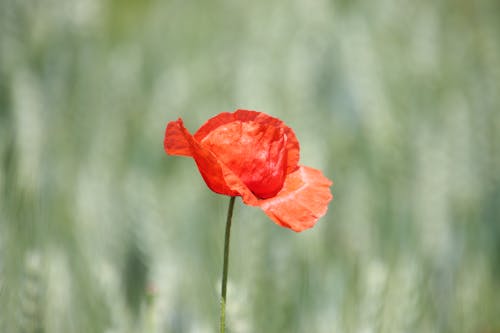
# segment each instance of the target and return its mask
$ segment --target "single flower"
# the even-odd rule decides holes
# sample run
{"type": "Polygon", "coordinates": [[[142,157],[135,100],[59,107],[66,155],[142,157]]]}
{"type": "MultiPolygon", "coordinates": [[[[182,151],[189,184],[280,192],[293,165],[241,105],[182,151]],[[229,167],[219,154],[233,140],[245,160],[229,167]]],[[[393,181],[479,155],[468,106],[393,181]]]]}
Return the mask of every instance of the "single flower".
{"type": "Polygon", "coordinates": [[[210,119],[193,135],[185,128],[182,119],[168,123],[164,140],[164,148],[167,154],[193,157],[202,176],[209,188],[216,193],[231,196],[241,196],[245,204],[259,207],[277,224],[298,232],[312,227],[326,212],[332,196],[329,188],[333,183],[318,170],[308,167],[299,165],[299,143],[292,129],[278,119],[261,112],[245,110],[237,110],[233,113],[223,112],[210,119]]]}

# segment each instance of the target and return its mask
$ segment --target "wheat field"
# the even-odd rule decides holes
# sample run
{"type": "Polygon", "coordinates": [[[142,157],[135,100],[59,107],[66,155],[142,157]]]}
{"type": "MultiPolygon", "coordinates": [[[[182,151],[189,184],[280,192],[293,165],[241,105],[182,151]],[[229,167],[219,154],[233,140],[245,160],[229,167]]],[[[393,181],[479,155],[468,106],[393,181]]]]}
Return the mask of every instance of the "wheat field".
{"type": "Polygon", "coordinates": [[[328,214],[313,228],[298,234],[275,225],[259,209],[236,202],[231,243],[227,312],[228,332],[253,333],[409,332],[500,333],[500,3],[494,0],[382,1],[309,0],[240,2],[236,1],[0,0],[0,332],[46,333],[217,332],[225,215],[229,199],[209,191],[191,159],[167,156],[162,148],[166,122],[182,117],[191,132],[217,113],[243,108],[262,111],[280,118],[293,128],[301,144],[301,163],[322,170],[334,183],[328,214]]]}

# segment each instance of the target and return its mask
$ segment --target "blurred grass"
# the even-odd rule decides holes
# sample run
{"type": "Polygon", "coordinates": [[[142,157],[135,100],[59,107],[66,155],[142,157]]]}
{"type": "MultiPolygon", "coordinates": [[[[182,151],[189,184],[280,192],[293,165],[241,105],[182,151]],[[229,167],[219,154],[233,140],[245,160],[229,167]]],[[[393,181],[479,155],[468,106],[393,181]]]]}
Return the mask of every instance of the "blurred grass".
{"type": "Polygon", "coordinates": [[[238,108],[257,109],[279,117],[295,129],[302,146],[302,164],[319,168],[336,183],[329,213],[311,230],[297,235],[274,225],[258,209],[236,204],[228,292],[228,321],[232,332],[500,332],[500,80],[500,5],[495,0],[461,1],[357,1],[227,2],[52,0],[30,1],[0,0],[0,332],[214,332],[218,324],[218,288],[221,271],[224,215],[228,199],[209,192],[191,160],[165,156],[161,145],[166,122],[182,116],[192,132],[213,114],[238,108]]]}

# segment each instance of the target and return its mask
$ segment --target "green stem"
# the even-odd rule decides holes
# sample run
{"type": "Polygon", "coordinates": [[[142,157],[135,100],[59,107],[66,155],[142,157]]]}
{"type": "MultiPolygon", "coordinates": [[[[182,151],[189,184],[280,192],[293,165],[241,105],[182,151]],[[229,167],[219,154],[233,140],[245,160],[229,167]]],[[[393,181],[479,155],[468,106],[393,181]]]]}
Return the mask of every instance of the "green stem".
{"type": "Polygon", "coordinates": [[[223,260],[223,272],[221,290],[221,302],[220,325],[220,333],[225,333],[225,315],[226,299],[227,283],[229,251],[230,235],[232,218],[235,199],[234,195],[230,200],[227,215],[226,225],[225,232],[224,253],[223,260]]]}

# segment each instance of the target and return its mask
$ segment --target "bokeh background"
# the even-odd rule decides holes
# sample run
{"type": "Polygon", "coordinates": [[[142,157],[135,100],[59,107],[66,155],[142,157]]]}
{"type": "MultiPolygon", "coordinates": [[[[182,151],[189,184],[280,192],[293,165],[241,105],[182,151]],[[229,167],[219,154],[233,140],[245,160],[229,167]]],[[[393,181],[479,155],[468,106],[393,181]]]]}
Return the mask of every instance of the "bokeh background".
{"type": "Polygon", "coordinates": [[[461,332],[500,333],[500,3],[494,0],[350,1],[335,0],[237,1],[0,0],[0,332],[217,332],[224,224],[228,198],[209,192],[191,159],[165,155],[162,144],[166,122],[182,117],[191,132],[219,112],[243,108],[264,111],[284,120],[297,134],[302,147],[301,163],[320,169],[335,182],[328,214],[312,229],[299,234],[276,226],[258,209],[236,202],[229,272],[228,321],[230,332],[461,332]]]}

